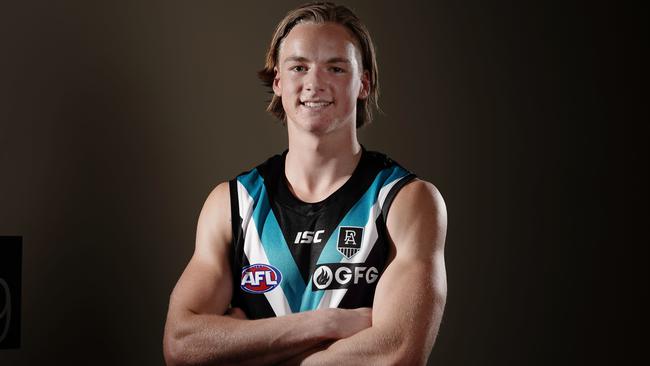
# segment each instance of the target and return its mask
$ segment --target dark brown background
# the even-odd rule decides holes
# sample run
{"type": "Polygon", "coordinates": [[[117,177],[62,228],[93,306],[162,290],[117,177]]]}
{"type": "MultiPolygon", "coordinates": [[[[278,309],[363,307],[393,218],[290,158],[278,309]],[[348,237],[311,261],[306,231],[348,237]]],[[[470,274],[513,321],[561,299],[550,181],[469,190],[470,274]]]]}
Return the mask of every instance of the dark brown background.
{"type": "MultiPolygon", "coordinates": [[[[430,365],[534,365],[626,362],[646,343],[640,336],[647,318],[640,298],[647,293],[646,238],[648,196],[647,191],[647,97],[642,76],[641,34],[648,33],[646,13],[618,5],[535,2],[403,2],[348,1],[370,28],[378,49],[383,113],[359,135],[366,148],[383,151],[440,188],[448,204],[449,228],[446,252],[449,286],[447,309],[430,365]]],[[[268,95],[255,77],[276,22],[299,1],[223,3],[215,1],[171,2],[26,1],[0,10],[0,234],[24,236],[22,343],[20,350],[0,350],[1,365],[36,365],[55,361],[73,365],[162,365],[161,339],[169,293],[192,253],[196,221],[205,197],[218,182],[229,179],[286,147],[285,129],[263,111],[268,95]]]]}

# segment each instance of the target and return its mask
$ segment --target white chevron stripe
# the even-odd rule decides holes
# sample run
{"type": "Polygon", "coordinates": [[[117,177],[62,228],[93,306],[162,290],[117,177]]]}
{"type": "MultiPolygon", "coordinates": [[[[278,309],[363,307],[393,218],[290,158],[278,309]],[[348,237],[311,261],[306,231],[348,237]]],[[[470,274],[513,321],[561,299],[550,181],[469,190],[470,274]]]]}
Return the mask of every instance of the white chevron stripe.
{"type": "MultiPolygon", "coordinates": [[[[381,213],[384,202],[388,194],[394,185],[404,177],[394,180],[380,189],[377,200],[371,209],[368,221],[364,228],[364,232],[360,251],[350,259],[343,257],[340,263],[360,263],[365,262],[369,254],[377,241],[378,234],[376,224],[376,219],[381,213]]],[[[334,308],[338,306],[348,289],[337,289],[333,290],[326,290],[317,308],[318,309],[327,307],[334,308]]]]}
{"type": "MultiPolygon", "coordinates": [[[[252,264],[261,263],[266,264],[270,264],[263,247],[255,224],[255,220],[252,219],[253,207],[253,199],[246,190],[244,186],[238,181],[238,189],[239,211],[242,216],[242,224],[243,234],[245,238],[244,243],[244,251],[251,265],[252,264]]],[[[281,316],[293,313],[292,312],[286,297],[281,286],[277,286],[276,288],[264,294],[276,315],[281,316]]]]}

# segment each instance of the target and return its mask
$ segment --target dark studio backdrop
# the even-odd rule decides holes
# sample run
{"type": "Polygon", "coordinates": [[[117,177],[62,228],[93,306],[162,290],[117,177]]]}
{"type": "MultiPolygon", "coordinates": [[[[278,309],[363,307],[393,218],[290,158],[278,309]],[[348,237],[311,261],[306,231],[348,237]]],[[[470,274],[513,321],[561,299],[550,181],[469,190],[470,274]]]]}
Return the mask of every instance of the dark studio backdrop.
{"type": "MultiPolygon", "coordinates": [[[[647,99],[641,35],[648,33],[647,13],[618,4],[526,2],[398,2],[346,1],[367,24],[376,43],[380,70],[382,113],[359,136],[367,148],[384,152],[440,189],[448,206],[449,224],[446,251],[449,291],[445,315],[429,365],[494,365],[627,364],[645,343],[647,276],[647,239],[641,235],[647,224],[647,99]]],[[[275,25],[297,1],[252,2],[143,2],[27,1],[4,6],[0,15],[0,235],[23,236],[21,338],[19,349],[0,349],[0,364],[162,365],[161,342],[169,294],[192,253],[196,223],[202,204],[213,187],[286,148],[286,130],[263,110],[269,95],[256,78],[275,25]]]]}

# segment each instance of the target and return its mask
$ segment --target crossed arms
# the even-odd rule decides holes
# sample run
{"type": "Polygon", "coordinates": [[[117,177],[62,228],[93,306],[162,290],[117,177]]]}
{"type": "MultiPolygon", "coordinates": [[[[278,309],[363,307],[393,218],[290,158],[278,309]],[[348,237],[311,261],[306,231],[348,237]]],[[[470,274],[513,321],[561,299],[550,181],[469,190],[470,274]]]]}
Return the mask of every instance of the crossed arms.
{"type": "Polygon", "coordinates": [[[386,222],[391,244],[388,266],[378,282],[372,309],[323,309],[267,319],[248,320],[241,310],[228,308],[233,290],[228,258],[231,235],[228,184],[223,183],[216,187],[207,199],[199,218],[195,252],[171,295],[163,344],[165,360],[170,365],[258,364],[299,364],[306,365],[339,364],[343,360],[348,364],[425,364],[435,340],[441,320],[446,298],[446,277],[444,259],[444,243],[446,232],[446,209],[441,196],[434,186],[425,181],[415,180],[402,188],[394,199],[386,222]]]}

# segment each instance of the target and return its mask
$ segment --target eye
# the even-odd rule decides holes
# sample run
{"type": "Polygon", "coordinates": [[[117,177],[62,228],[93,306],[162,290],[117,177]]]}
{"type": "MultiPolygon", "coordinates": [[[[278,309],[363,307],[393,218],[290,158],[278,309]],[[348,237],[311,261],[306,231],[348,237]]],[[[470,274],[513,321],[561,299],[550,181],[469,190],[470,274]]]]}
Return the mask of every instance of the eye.
{"type": "Polygon", "coordinates": [[[307,70],[305,66],[299,65],[295,65],[297,66],[290,67],[290,70],[298,72],[303,72],[307,70]]]}
{"type": "Polygon", "coordinates": [[[330,70],[336,73],[342,73],[346,71],[342,68],[338,67],[331,67],[330,70]]]}

